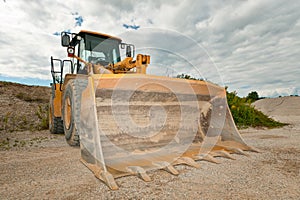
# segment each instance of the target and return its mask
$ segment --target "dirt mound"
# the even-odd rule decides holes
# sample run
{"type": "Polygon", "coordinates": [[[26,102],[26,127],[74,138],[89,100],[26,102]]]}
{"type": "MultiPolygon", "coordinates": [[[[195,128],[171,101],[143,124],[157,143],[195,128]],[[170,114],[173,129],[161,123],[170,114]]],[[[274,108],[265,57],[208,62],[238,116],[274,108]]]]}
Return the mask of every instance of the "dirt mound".
{"type": "Polygon", "coordinates": [[[257,101],[253,104],[255,108],[261,111],[272,118],[281,122],[296,124],[300,122],[300,97],[282,97],[278,98],[272,98],[262,99],[257,101]]]}
{"type": "Polygon", "coordinates": [[[47,128],[48,122],[48,104],[50,96],[50,87],[33,86],[29,86],[15,83],[5,82],[0,82],[0,132],[7,132],[29,130],[39,130],[47,128]]]}

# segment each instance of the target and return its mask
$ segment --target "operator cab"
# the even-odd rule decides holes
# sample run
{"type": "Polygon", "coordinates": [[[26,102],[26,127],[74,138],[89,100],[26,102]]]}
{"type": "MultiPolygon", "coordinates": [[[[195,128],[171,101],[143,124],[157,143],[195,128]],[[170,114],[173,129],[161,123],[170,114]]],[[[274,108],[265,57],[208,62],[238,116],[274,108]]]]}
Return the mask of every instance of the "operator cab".
{"type": "MultiPolygon", "coordinates": [[[[104,34],[88,31],[83,30],[76,34],[71,34],[72,38],[70,41],[70,34],[65,32],[62,33],[62,46],[68,47],[68,53],[70,58],[76,51],[78,56],[84,61],[94,64],[99,64],[106,68],[110,64],[114,65],[116,63],[120,62],[121,60],[120,48],[124,50],[126,46],[126,56],[131,58],[134,53],[134,45],[122,43],[121,39],[116,37],[104,34]]],[[[80,74],[86,74],[85,65],[83,62],[77,59],[77,68],[76,72],[80,74]]]]}
{"type": "MultiPolygon", "coordinates": [[[[51,71],[53,82],[52,84],[54,85],[56,90],[56,84],[60,84],[60,90],[62,90],[62,85],[64,82],[64,77],[68,74],[88,74],[87,67],[88,62],[94,66],[102,67],[102,71],[108,70],[111,73],[124,73],[129,72],[132,68],[137,66],[135,61],[132,60],[135,55],[135,49],[134,45],[130,44],[122,43],[122,40],[120,38],[100,33],[89,31],[82,30],[78,33],[62,32],[61,35],[61,44],[63,47],[67,47],[68,57],[73,58],[73,59],[62,60],[60,59],[56,59],[51,56],[51,71]],[[129,69],[126,64],[125,68],[121,60],[124,59],[130,64],[129,69]]],[[[149,64],[150,60],[149,56],[143,57],[141,54],[138,58],[140,59],[140,64],[145,63],[149,64]]]]}
{"type": "MultiPolygon", "coordinates": [[[[80,42],[79,41],[78,52],[78,56],[84,60],[84,61],[89,62],[93,64],[99,64],[105,67],[109,64],[114,64],[120,61],[121,61],[120,53],[119,48],[121,41],[121,39],[108,36],[103,34],[99,34],[91,32],[81,31],[79,34],[82,38],[80,42]]],[[[77,63],[78,67],[78,70],[82,70],[84,66],[83,62],[78,61],[77,63]]]]}

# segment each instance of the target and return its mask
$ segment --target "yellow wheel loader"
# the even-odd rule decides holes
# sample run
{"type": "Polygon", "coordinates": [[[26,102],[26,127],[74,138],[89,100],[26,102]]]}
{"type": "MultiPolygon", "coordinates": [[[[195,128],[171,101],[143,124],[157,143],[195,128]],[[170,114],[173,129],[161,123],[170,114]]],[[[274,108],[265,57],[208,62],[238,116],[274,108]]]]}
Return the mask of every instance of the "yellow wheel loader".
{"type": "Polygon", "coordinates": [[[80,146],[81,154],[81,160],[95,175],[112,189],[118,189],[115,178],[131,175],[136,175],[145,181],[150,181],[149,171],[161,169],[175,175],[179,173],[175,166],[181,164],[199,168],[199,160],[220,163],[215,157],[235,158],[230,154],[247,154],[243,151],[257,151],[256,149],[247,145],[238,132],[227,104],[225,88],[211,83],[199,80],[190,80],[151,75],[146,74],[147,68],[150,63],[150,56],[139,54],[135,56],[135,45],[123,43],[120,38],[104,34],[83,30],[78,33],[61,32],[61,45],[67,48],[69,60],[63,60],[51,58],[51,71],[53,79],[51,100],[50,98],[49,126],[51,133],[64,133],[67,143],[72,146],[80,146]]]}

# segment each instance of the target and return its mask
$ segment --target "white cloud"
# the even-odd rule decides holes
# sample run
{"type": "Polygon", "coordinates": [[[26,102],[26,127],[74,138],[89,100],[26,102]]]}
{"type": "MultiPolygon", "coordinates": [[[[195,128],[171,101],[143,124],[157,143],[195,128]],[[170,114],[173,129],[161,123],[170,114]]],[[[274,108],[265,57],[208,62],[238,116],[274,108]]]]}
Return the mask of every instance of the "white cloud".
{"type": "MultiPolygon", "coordinates": [[[[17,1],[0,2],[0,15],[1,19],[0,30],[0,42],[1,46],[0,53],[0,75],[5,76],[41,78],[51,80],[49,61],[51,55],[63,58],[67,55],[64,49],[60,47],[59,37],[52,35],[52,33],[70,29],[75,32],[81,29],[85,29],[117,35],[123,35],[132,42],[158,45],[163,44],[171,46],[173,41],[149,36],[137,38],[131,38],[122,32],[127,31],[121,26],[125,23],[143,27],[170,29],[191,37],[205,48],[217,66],[221,76],[216,82],[223,80],[225,85],[229,86],[229,90],[236,90],[240,96],[244,96],[255,89],[261,95],[268,96],[286,94],[299,93],[300,81],[299,58],[300,48],[300,2],[296,1],[269,0],[255,1],[232,0],[206,1],[178,0],[140,1],[102,0],[80,1],[71,0],[59,1],[48,0],[42,1],[35,0],[27,1],[23,0],[17,1]],[[74,12],[78,12],[84,19],[82,27],[75,27],[74,12]]],[[[180,67],[182,61],[177,60],[171,55],[159,54],[149,50],[152,54],[152,60],[156,62],[156,66],[149,67],[149,71],[167,75],[184,72],[190,74],[196,72],[187,67],[180,67]]],[[[215,81],[218,72],[209,68],[198,59],[197,63],[202,65],[201,72],[207,79],[215,81]]],[[[198,52],[191,46],[189,58],[204,57],[205,51],[198,52]]],[[[183,42],[179,44],[190,44],[183,42]]]]}

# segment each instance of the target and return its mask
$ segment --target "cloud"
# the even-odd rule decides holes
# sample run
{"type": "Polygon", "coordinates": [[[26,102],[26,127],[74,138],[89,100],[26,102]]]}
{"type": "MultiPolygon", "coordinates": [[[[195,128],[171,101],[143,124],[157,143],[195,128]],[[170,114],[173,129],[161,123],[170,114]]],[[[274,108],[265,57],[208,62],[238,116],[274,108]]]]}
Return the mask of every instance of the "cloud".
{"type": "MultiPolygon", "coordinates": [[[[0,16],[2,20],[0,26],[0,56],[0,73],[5,76],[42,78],[50,80],[49,59],[51,55],[60,58],[66,58],[65,49],[61,48],[59,39],[60,31],[67,30],[74,32],[84,29],[124,36],[124,41],[128,40],[132,43],[140,44],[144,43],[156,45],[172,46],[174,42],[183,45],[190,45],[190,42],[178,42],[175,37],[173,40],[160,38],[156,35],[146,35],[142,28],[160,28],[164,30],[172,30],[193,39],[202,49],[200,53],[194,46],[185,50],[184,55],[195,62],[201,71],[201,76],[220,84],[229,86],[229,90],[236,90],[241,97],[256,89],[261,96],[295,93],[299,95],[300,77],[299,63],[300,43],[300,2],[296,1],[265,0],[259,1],[226,0],[222,1],[184,1],[176,0],[138,1],[106,0],[76,1],[72,0],[58,1],[44,0],[46,1],[31,0],[33,1],[8,1],[0,5],[0,16]],[[218,70],[212,70],[207,60],[201,60],[206,51],[218,70]],[[130,32],[130,29],[136,29],[136,33],[144,33],[138,38],[130,38],[129,34],[123,34],[125,30],[130,32]]],[[[150,72],[170,76],[176,73],[197,73],[189,67],[185,67],[183,62],[174,55],[160,52],[156,52],[152,49],[148,49],[155,64],[148,67],[150,72]]]]}
{"type": "MultiPolygon", "coordinates": [[[[254,90],[267,90],[271,91],[278,87],[284,90],[287,85],[291,86],[298,86],[299,82],[296,77],[300,75],[298,68],[299,57],[296,55],[299,50],[298,36],[294,35],[299,33],[298,19],[300,17],[298,12],[299,4],[297,5],[286,2],[275,1],[271,3],[267,3],[263,1],[262,3],[258,2],[252,7],[256,9],[248,9],[252,12],[241,12],[237,19],[233,19],[231,14],[228,15],[228,22],[222,11],[201,23],[196,25],[197,28],[210,33],[214,36],[216,34],[220,36],[216,39],[212,40],[204,34],[203,36],[207,38],[204,44],[218,65],[224,78],[225,85],[229,85],[229,89],[237,90],[242,95],[246,95],[249,91],[243,89],[243,85],[251,85],[254,90]],[[273,83],[273,85],[268,84],[268,81],[273,83]],[[240,16],[244,13],[247,16],[240,16]],[[220,21],[224,18],[223,23],[220,21]],[[216,21],[211,20],[216,18],[216,21]]],[[[235,12],[231,4],[232,9],[229,13],[235,12]]],[[[244,7],[243,5],[238,5],[237,8],[244,7]]],[[[246,5],[249,1],[242,3],[246,5]]]]}

